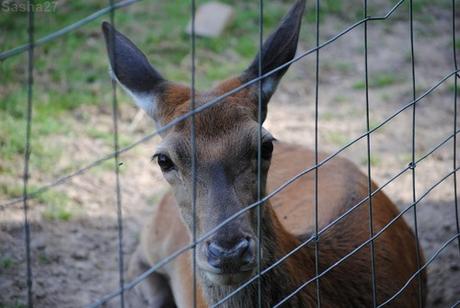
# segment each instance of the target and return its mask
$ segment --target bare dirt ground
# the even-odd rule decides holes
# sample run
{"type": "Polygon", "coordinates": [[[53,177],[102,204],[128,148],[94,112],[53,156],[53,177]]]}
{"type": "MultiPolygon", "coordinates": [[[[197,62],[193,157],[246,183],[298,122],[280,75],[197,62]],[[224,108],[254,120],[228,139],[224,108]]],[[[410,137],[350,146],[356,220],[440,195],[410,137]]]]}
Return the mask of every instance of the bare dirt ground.
{"type": "MultiPolygon", "coordinates": [[[[31,245],[34,298],[37,307],[75,307],[87,305],[118,287],[117,228],[114,176],[111,162],[89,171],[56,188],[70,198],[71,219],[46,219],[47,204],[36,200],[30,201],[31,245]]],[[[359,27],[320,52],[319,141],[321,151],[334,152],[349,141],[363,134],[366,126],[364,90],[358,84],[364,80],[363,28],[359,27]]],[[[369,94],[371,126],[377,125],[412,100],[409,31],[409,22],[396,16],[384,25],[377,22],[369,24],[369,71],[372,81],[390,75],[392,80],[372,85],[369,94]]],[[[149,161],[160,138],[156,137],[121,155],[121,172],[125,266],[135,247],[143,221],[167,189],[158,168],[149,161]]],[[[265,125],[281,141],[313,147],[314,141],[315,64],[313,55],[293,65],[269,107],[269,116],[265,125]]],[[[433,21],[416,21],[415,29],[417,97],[453,70],[450,14],[448,10],[432,12],[433,21]]],[[[25,303],[26,295],[25,257],[22,209],[19,204],[0,211],[0,254],[2,258],[0,269],[0,307],[17,307],[25,303]]],[[[411,161],[412,111],[410,107],[371,135],[372,159],[372,176],[378,184],[384,184],[406,166],[411,161]]],[[[456,231],[453,177],[451,175],[418,203],[417,212],[420,244],[428,260],[456,231]]],[[[453,133],[454,121],[453,77],[418,103],[416,107],[416,157],[420,158],[453,133]]],[[[83,127],[94,127],[110,133],[112,126],[110,108],[85,108],[78,110],[69,121],[75,132],[70,136],[54,136],[45,142],[57,144],[66,152],[55,164],[59,166],[74,160],[77,166],[82,166],[111,151],[110,143],[80,133],[83,127]]],[[[450,307],[460,299],[460,256],[457,242],[452,242],[428,267],[428,307],[450,307]]],[[[416,194],[418,198],[453,169],[453,143],[451,139],[416,166],[416,194]]],[[[144,117],[134,130],[131,125],[137,111],[127,103],[121,106],[120,134],[133,141],[150,132],[154,125],[144,117]]],[[[412,203],[412,179],[410,169],[383,189],[402,210],[412,203]]],[[[340,154],[354,161],[367,173],[366,139],[364,138],[340,154]]],[[[343,22],[331,19],[321,31],[324,40],[344,28],[343,22]]],[[[34,174],[32,169],[32,183],[47,183],[58,174],[34,174]]],[[[13,179],[0,175],[0,181],[21,183],[20,177],[13,179]]],[[[403,216],[413,225],[413,211],[403,216]]],[[[301,49],[306,50],[313,47],[302,42],[301,49]]]]}

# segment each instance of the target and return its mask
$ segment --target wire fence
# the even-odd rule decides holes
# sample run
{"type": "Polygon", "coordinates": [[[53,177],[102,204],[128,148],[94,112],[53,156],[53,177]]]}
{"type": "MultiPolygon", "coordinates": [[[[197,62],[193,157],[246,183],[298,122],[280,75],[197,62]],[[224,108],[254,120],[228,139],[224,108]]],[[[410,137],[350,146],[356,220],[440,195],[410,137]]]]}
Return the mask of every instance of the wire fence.
{"type": "MultiPolygon", "coordinates": [[[[383,16],[368,16],[368,0],[363,0],[363,14],[362,19],[350,25],[324,42],[320,42],[320,11],[321,1],[316,0],[316,46],[300,54],[284,64],[264,74],[262,72],[262,57],[259,57],[257,77],[216,98],[197,106],[195,102],[196,49],[195,44],[195,1],[191,0],[192,31],[190,45],[192,54],[191,79],[192,92],[190,110],[157,130],[126,147],[120,148],[118,138],[118,107],[115,81],[112,85],[113,152],[73,172],[57,178],[33,191],[29,191],[29,161],[31,149],[31,139],[34,79],[34,49],[75,30],[104,15],[109,14],[113,25],[116,10],[138,2],[137,0],[129,0],[117,2],[110,0],[107,7],[93,14],[42,38],[36,39],[34,31],[34,9],[28,9],[28,43],[10,50],[0,52],[0,60],[4,60],[24,52],[28,52],[27,79],[28,85],[23,183],[23,193],[21,197],[1,202],[0,209],[4,210],[15,204],[23,203],[27,278],[28,306],[33,307],[33,276],[30,254],[30,229],[28,215],[29,206],[28,201],[51,189],[87,172],[107,160],[114,159],[114,168],[117,218],[118,228],[118,256],[119,288],[87,306],[98,307],[119,296],[121,308],[125,306],[124,294],[162,267],[190,249],[193,253],[193,307],[197,305],[196,292],[196,247],[228,223],[250,210],[257,209],[257,232],[258,236],[257,249],[257,273],[247,281],[212,306],[220,306],[237,293],[256,282],[259,307],[263,306],[261,287],[261,278],[308,244],[315,243],[315,275],[273,306],[276,307],[283,305],[309,285],[314,283],[316,288],[317,306],[321,306],[320,281],[322,277],[362,249],[368,245],[371,250],[371,274],[373,307],[381,307],[390,303],[400,295],[414,280],[418,280],[418,304],[422,306],[421,272],[433,262],[444,249],[457,240],[460,253],[460,230],[457,187],[457,135],[460,130],[457,126],[457,103],[459,70],[456,57],[456,1],[452,0],[452,70],[421,95],[416,96],[416,76],[414,51],[413,0],[409,0],[410,51],[412,84],[412,99],[372,129],[370,123],[368,57],[368,22],[387,20],[406,0],[400,0],[383,16]],[[192,200],[194,217],[191,243],[174,252],[131,281],[125,281],[124,275],[123,244],[123,219],[119,162],[119,155],[190,118],[192,119],[191,141],[193,153],[192,166],[193,189],[192,200]],[[258,107],[259,134],[258,149],[258,200],[235,213],[204,234],[198,237],[196,230],[196,146],[195,115],[206,110],[230,96],[252,85],[258,85],[259,96],[258,107]],[[268,194],[263,197],[260,182],[261,174],[262,80],[310,55],[315,55],[315,119],[314,144],[315,160],[314,165],[301,171],[268,194]],[[365,72],[366,132],[351,141],[322,160],[319,159],[319,126],[319,77],[320,51],[359,26],[364,26],[364,62],[365,72]],[[266,268],[261,267],[261,254],[260,249],[261,229],[260,210],[265,202],[305,175],[313,172],[315,181],[314,228],[313,235],[287,254],[266,268]],[[367,197],[361,200],[321,229],[318,222],[318,169],[332,159],[360,140],[366,140],[367,160],[368,192],[367,197]],[[381,303],[377,302],[376,285],[374,241],[403,215],[409,211],[413,212],[417,257],[417,270],[395,294],[381,303]],[[412,108],[412,132],[411,163],[378,188],[372,189],[371,148],[371,138],[373,133],[389,123],[402,112],[412,108]],[[439,185],[453,177],[454,205],[454,212],[456,224],[456,234],[448,239],[425,263],[421,265],[418,243],[417,205],[439,185]],[[432,93],[443,84],[452,78],[454,82],[452,133],[417,159],[415,153],[416,129],[416,110],[426,96],[432,93]],[[326,269],[319,270],[319,246],[322,234],[367,202],[369,206],[369,238],[326,269]],[[412,175],[412,203],[395,217],[378,232],[374,232],[372,197],[383,190],[389,184],[408,172],[412,175]],[[421,195],[416,197],[416,175],[417,165],[451,140],[453,144],[453,160],[452,171],[444,176],[421,195]]],[[[262,51],[263,40],[264,0],[259,0],[259,53],[262,51]]],[[[31,0],[28,5],[33,6],[35,1],[31,0]]]]}

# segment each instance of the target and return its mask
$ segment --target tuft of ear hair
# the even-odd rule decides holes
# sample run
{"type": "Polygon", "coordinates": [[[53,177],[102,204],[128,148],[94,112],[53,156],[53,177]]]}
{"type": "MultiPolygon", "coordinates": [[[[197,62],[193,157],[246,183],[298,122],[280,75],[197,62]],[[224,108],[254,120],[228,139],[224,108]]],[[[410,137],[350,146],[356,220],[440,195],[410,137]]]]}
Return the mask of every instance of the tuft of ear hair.
{"type": "Polygon", "coordinates": [[[153,118],[155,114],[156,104],[156,92],[161,84],[166,81],[151,65],[144,54],[125,36],[119,32],[108,22],[102,22],[102,29],[104,36],[111,67],[112,77],[116,79],[126,92],[133,97],[137,105],[143,109],[153,118]]]}
{"type": "MultiPolygon", "coordinates": [[[[246,70],[242,76],[243,81],[246,82],[259,76],[259,62],[261,59],[261,74],[263,75],[285,64],[293,59],[296,53],[303,14],[305,9],[306,0],[298,0],[282,20],[277,28],[264,42],[260,52],[257,55],[254,60],[246,70]]],[[[269,76],[263,79],[262,86],[263,119],[265,119],[267,106],[268,102],[275,91],[280,80],[290,66],[288,65],[278,70],[269,76]]]]}

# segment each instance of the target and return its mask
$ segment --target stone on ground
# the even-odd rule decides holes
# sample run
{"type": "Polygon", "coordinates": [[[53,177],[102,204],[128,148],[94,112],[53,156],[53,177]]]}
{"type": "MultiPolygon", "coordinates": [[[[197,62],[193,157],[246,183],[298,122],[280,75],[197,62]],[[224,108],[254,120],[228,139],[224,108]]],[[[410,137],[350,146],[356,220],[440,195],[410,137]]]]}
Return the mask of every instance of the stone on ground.
{"type": "MultiPolygon", "coordinates": [[[[233,7],[222,3],[216,2],[209,2],[202,5],[197,9],[195,17],[195,34],[199,36],[208,37],[217,37],[222,34],[226,26],[230,23],[234,13],[233,7]]],[[[191,24],[191,20],[188,25],[186,30],[188,34],[192,34],[191,24]]]]}

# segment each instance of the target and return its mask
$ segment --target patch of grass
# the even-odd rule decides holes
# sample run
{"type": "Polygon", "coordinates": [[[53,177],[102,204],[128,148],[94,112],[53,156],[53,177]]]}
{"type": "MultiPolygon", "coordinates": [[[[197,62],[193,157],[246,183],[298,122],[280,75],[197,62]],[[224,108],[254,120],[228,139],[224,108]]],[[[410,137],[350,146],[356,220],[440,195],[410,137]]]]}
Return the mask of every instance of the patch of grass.
{"type": "Polygon", "coordinates": [[[7,270],[13,267],[15,264],[14,260],[8,257],[4,257],[0,259],[0,266],[3,270],[7,270]]]}
{"type": "Polygon", "coordinates": [[[348,101],[348,97],[347,97],[344,95],[338,94],[340,95],[336,95],[334,98],[334,101],[338,103],[343,103],[347,101],[348,101]]]}
{"type": "MultiPolygon", "coordinates": [[[[8,174],[16,171],[17,167],[17,163],[12,163],[17,160],[22,162],[25,149],[26,133],[26,122],[25,117],[18,106],[25,105],[20,101],[21,95],[13,95],[10,101],[5,104],[0,101],[0,156],[2,160],[0,163],[0,171],[4,172],[8,174]]],[[[31,158],[30,162],[33,167],[41,171],[46,171],[53,167],[58,159],[62,150],[58,145],[47,143],[43,138],[53,134],[60,134],[69,132],[69,127],[63,119],[57,116],[56,112],[51,108],[45,104],[34,105],[31,135],[31,158]]]]}
{"type": "MultiPolygon", "coordinates": [[[[348,19],[350,18],[349,14],[344,10],[343,1],[339,0],[325,0],[320,2],[319,13],[320,22],[323,22],[326,16],[331,14],[336,15],[340,15],[341,18],[348,19]]],[[[312,23],[316,22],[316,9],[314,3],[310,5],[307,2],[307,8],[305,13],[307,22],[312,23]]]]}
{"type": "MultiPolygon", "coordinates": [[[[428,0],[418,0],[412,2],[412,6],[413,12],[414,13],[420,16],[426,15],[428,14],[419,14],[421,13],[429,11],[433,4],[438,4],[434,1],[428,0]]],[[[402,5],[401,11],[402,10],[407,11],[409,10],[409,1],[405,1],[402,5]]],[[[443,4],[443,6],[449,6],[449,1],[440,1],[439,4],[443,4]]]]}
{"type": "Polygon", "coordinates": [[[330,143],[334,144],[335,145],[342,145],[346,143],[348,139],[346,135],[340,132],[334,131],[330,131],[325,135],[325,139],[330,143]]]}
{"type": "MultiPolygon", "coordinates": [[[[376,154],[371,154],[370,159],[370,165],[373,167],[379,166],[381,163],[381,158],[376,154]]],[[[363,165],[367,165],[368,164],[368,160],[367,156],[361,160],[361,164],[363,165]]]]}
{"type": "MultiPolygon", "coordinates": [[[[113,146],[114,139],[113,132],[108,132],[101,129],[96,128],[92,127],[88,127],[86,130],[87,135],[91,138],[97,139],[102,141],[109,146],[113,146]]],[[[125,147],[131,144],[133,142],[128,137],[122,134],[118,134],[118,142],[120,147],[125,147]]]]}
{"type": "Polygon", "coordinates": [[[67,206],[61,205],[49,205],[46,210],[42,213],[43,218],[44,218],[51,221],[55,220],[58,221],[68,221],[73,217],[73,213],[69,210],[67,206]]]}
{"type": "MultiPolygon", "coordinates": [[[[449,83],[448,86],[448,91],[454,93],[455,89],[455,83],[449,83]]],[[[457,87],[457,93],[460,93],[460,85],[458,82],[457,87]]]]}
{"type": "Polygon", "coordinates": [[[362,117],[364,111],[362,109],[354,107],[352,107],[348,109],[347,114],[350,117],[355,118],[362,117]]]}
{"type": "Polygon", "coordinates": [[[2,157],[2,160],[10,160],[17,155],[23,155],[25,150],[25,124],[24,122],[9,115],[4,113],[0,113],[0,157],[2,157]]]}
{"type": "Polygon", "coordinates": [[[337,70],[343,73],[347,73],[353,70],[353,64],[348,62],[339,62],[335,64],[337,70]]]}
{"type": "Polygon", "coordinates": [[[42,218],[52,221],[56,220],[59,221],[69,221],[74,216],[75,212],[70,206],[71,202],[70,198],[64,193],[55,191],[47,191],[37,196],[37,200],[41,203],[46,205],[46,207],[42,213],[42,218]]]}
{"type": "MultiPolygon", "coordinates": [[[[368,83],[369,88],[380,88],[390,86],[395,84],[401,81],[401,80],[402,79],[395,75],[390,73],[383,72],[377,74],[373,76],[369,76],[369,85],[368,83]]],[[[361,90],[365,89],[366,85],[364,80],[362,80],[354,83],[352,87],[357,90],[361,90]]]]}
{"type": "Polygon", "coordinates": [[[86,130],[87,135],[91,138],[103,140],[108,143],[111,144],[113,143],[113,134],[91,126],[88,126],[86,130]]]}
{"type": "MultiPolygon", "coordinates": [[[[106,160],[101,163],[93,169],[93,172],[99,173],[110,172],[114,172],[114,159],[112,158],[107,160],[106,160]]],[[[129,166],[125,166],[125,161],[124,163],[123,158],[120,158],[119,165],[119,170],[120,174],[123,174],[128,167],[129,166]]]]}
{"type": "Polygon", "coordinates": [[[379,126],[381,123],[381,122],[375,119],[369,119],[369,129],[372,130],[379,126]]]}
{"type": "Polygon", "coordinates": [[[338,61],[339,62],[329,61],[322,64],[322,68],[327,71],[330,71],[339,72],[343,74],[345,74],[349,72],[353,69],[353,64],[348,62],[344,62],[338,61]]]}
{"type": "Polygon", "coordinates": [[[410,153],[404,153],[399,156],[399,158],[400,160],[405,163],[408,164],[411,162],[412,162],[412,154],[410,153]]]}
{"type": "Polygon", "coordinates": [[[354,83],[352,87],[352,88],[357,90],[361,90],[365,89],[366,86],[365,81],[358,81],[354,83]]]}
{"type": "Polygon", "coordinates": [[[27,306],[25,303],[21,303],[16,300],[16,302],[12,303],[0,303],[0,308],[26,308],[27,306]]]}
{"type": "Polygon", "coordinates": [[[37,257],[38,263],[42,265],[47,265],[51,263],[51,262],[50,258],[46,254],[42,252],[43,253],[39,253],[37,257]]]}
{"type": "Polygon", "coordinates": [[[21,196],[23,192],[23,187],[19,183],[17,184],[11,184],[1,183],[0,186],[0,195],[11,198],[13,198],[21,196]]]}
{"type": "Polygon", "coordinates": [[[324,112],[321,116],[322,119],[326,121],[330,121],[334,119],[336,117],[334,113],[332,112],[324,112]]]}
{"type": "MultiPolygon", "coordinates": [[[[460,51],[460,39],[456,39],[455,44],[456,50],[457,52],[460,51]]],[[[452,46],[452,41],[451,44],[452,46]]]]}

